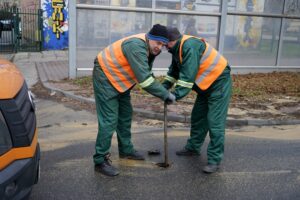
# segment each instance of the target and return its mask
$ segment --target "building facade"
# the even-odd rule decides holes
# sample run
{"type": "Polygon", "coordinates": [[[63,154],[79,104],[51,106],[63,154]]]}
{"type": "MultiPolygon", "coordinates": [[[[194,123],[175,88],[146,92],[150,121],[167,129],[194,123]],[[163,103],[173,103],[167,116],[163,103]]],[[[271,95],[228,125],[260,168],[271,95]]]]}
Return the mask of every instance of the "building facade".
{"type": "MultiPolygon", "coordinates": [[[[226,56],[237,73],[256,71],[293,70],[299,70],[300,66],[300,0],[77,0],[76,5],[76,29],[74,34],[70,33],[71,37],[76,37],[76,43],[69,45],[75,45],[76,49],[75,55],[70,54],[70,59],[75,59],[75,74],[79,75],[91,69],[93,59],[98,52],[111,43],[125,36],[137,33],[146,32],[153,26],[151,25],[158,23],[169,26],[176,26],[183,33],[189,34],[204,38],[226,56]]],[[[154,70],[158,71],[167,69],[170,62],[170,56],[167,52],[163,52],[156,60],[154,66],[154,70]]],[[[70,66],[70,70],[74,70],[74,66],[70,66]]]]}

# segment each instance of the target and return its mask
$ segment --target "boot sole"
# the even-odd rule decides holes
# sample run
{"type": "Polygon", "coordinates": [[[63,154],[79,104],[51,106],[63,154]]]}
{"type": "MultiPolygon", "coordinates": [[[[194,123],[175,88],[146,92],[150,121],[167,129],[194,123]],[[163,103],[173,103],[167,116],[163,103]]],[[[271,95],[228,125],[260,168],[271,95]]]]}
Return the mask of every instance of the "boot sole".
{"type": "Polygon", "coordinates": [[[112,174],[110,174],[96,167],[95,167],[94,171],[95,169],[95,171],[107,176],[113,177],[119,175],[120,173],[118,170],[116,173],[112,174]]]}
{"type": "Polygon", "coordinates": [[[124,159],[137,160],[145,160],[145,158],[137,158],[129,156],[119,156],[119,158],[124,159]]]}
{"type": "Polygon", "coordinates": [[[203,170],[202,171],[207,174],[210,174],[215,173],[219,170],[219,166],[214,170],[210,170],[203,168],[203,170]]]}
{"type": "Polygon", "coordinates": [[[119,174],[119,172],[118,172],[114,174],[109,174],[103,171],[99,170],[95,170],[95,171],[107,176],[112,177],[120,175],[119,174]]]}

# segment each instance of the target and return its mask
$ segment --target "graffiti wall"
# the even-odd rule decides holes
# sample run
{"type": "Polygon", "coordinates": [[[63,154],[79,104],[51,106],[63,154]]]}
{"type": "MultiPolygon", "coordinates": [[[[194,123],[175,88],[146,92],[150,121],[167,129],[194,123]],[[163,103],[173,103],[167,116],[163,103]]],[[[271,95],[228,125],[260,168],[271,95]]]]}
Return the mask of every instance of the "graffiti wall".
{"type": "Polygon", "coordinates": [[[44,43],[43,45],[44,49],[49,50],[54,50],[63,49],[68,47],[68,17],[69,19],[68,12],[68,0],[41,0],[41,8],[43,11],[43,27],[44,43]]]}

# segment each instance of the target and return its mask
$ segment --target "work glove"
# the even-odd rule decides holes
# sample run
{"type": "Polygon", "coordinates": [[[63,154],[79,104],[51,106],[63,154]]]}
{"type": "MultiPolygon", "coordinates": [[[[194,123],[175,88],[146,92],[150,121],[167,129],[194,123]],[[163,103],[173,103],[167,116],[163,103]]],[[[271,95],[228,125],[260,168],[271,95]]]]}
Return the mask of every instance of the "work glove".
{"type": "Polygon", "coordinates": [[[162,85],[165,89],[169,90],[173,85],[172,83],[168,81],[164,81],[162,84],[162,85]]]}
{"type": "Polygon", "coordinates": [[[170,92],[169,91],[169,95],[165,101],[165,103],[169,105],[175,103],[176,102],[176,98],[175,95],[170,92]]]}

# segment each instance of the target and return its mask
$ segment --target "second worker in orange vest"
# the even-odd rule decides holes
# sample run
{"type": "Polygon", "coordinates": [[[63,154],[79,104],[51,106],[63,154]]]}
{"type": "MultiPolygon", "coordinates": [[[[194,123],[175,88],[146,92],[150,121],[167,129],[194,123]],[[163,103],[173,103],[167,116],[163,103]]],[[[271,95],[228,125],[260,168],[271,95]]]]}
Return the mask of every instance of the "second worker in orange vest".
{"type": "Polygon", "coordinates": [[[225,128],[227,114],[231,93],[231,87],[232,83],[230,73],[230,67],[226,59],[208,43],[202,39],[193,36],[185,35],[181,35],[177,28],[168,28],[169,36],[169,42],[167,47],[172,55],[172,64],[170,65],[168,73],[164,80],[163,85],[168,89],[172,87],[176,81],[176,85],[174,91],[177,100],[181,99],[193,90],[198,94],[191,115],[191,126],[190,137],[182,150],[176,152],[177,155],[183,156],[200,155],[200,150],[209,131],[210,141],[207,150],[207,155],[208,163],[202,170],[207,173],[211,173],[216,172],[223,157],[224,148],[225,128]]]}
{"type": "Polygon", "coordinates": [[[109,159],[112,135],[116,130],[118,142],[119,157],[123,158],[139,160],[144,160],[144,157],[134,149],[131,138],[132,106],[130,100],[130,91],[136,83],[142,88],[151,94],[169,103],[175,102],[175,96],[167,90],[157,81],[154,78],[151,71],[155,57],[160,54],[162,47],[166,45],[168,41],[167,36],[167,28],[158,24],[153,26],[151,30],[146,34],[139,34],[124,38],[115,42],[101,51],[95,60],[93,74],[93,82],[98,121],[98,133],[95,148],[95,153],[93,157],[95,165],[95,170],[109,176],[115,176],[119,174],[118,170],[112,166],[109,159]]]}

